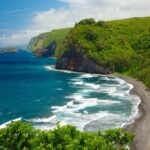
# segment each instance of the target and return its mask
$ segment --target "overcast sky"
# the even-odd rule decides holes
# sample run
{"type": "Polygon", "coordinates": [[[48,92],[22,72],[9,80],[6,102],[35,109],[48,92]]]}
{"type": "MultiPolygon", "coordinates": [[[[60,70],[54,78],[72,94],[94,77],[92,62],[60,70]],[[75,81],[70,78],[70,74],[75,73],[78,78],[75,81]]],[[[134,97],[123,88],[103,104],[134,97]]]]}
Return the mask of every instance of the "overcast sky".
{"type": "Polygon", "coordinates": [[[150,0],[0,0],[0,46],[12,46],[16,45],[25,44],[34,36],[40,33],[52,30],[53,29],[65,27],[70,27],[74,25],[74,23],[84,18],[94,18],[97,20],[107,20],[127,18],[133,17],[144,16],[150,16],[150,0]]]}

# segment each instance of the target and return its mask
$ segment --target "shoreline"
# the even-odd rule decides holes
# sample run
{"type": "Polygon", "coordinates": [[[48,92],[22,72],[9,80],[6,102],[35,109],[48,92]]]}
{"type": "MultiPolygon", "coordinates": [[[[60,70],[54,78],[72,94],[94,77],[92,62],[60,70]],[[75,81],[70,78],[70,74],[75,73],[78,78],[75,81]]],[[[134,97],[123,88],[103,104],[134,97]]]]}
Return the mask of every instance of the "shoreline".
{"type": "MultiPolygon", "coordinates": [[[[130,94],[132,94],[137,96],[140,98],[140,102],[138,106],[137,107],[138,111],[136,115],[132,120],[132,122],[126,124],[121,127],[132,133],[136,136],[135,137],[133,144],[131,146],[131,150],[150,150],[150,112],[150,91],[146,90],[146,88],[144,84],[140,81],[138,81],[135,79],[131,77],[126,76],[119,74],[106,74],[108,75],[101,75],[103,76],[108,76],[120,78],[128,83],[133,85],[133,89],[131,89],[130,94]]],[[[45,66],[46,69],[51,70],[59,71],[67,73],[84,73],[82,72],[74,72],[66,70],[58,70],[53,66],[45,66]]],[[[102,74],[94,74],[96,75],[100,75],[102,74]]]]}
{"type": "MultiPolygon", "coordinates": [[[[133,85],[133,89],[130,92],[130,94],[138,96],[140,98],[140,102],[138,106],[137,107],[138,111],[136,115],[131,122],[124,125],[123,128],[132,133],[135,135],[135,138],[133,143],[130,148],[132,149],[130,150],[150,150],[150,113],[150,91],[146,90],[146,88],[142,81],[139,81],[131,77],[125,76],[123,75],[111,74],[109,75],[105,75],[108,76],[117,77],[127,82],[128,83],[133,85]]],[[[74,71],[70,71],[71,73],[74,71]]],[[[95,74],[98,75],[100,74],[95,74]]],[[[61,71],[63,71],[62,69],[61,71]]],[[[81,71],[80,73],[82,73],[81,71]]]]}
{"type": "MultiPolygon", "coordinates": [[[[117,74],[99,74],[95,73],[97,74],[83,72],[79,72],[67,70],[60,70],[55,68],[55,65],[51,65],[53,66],[45,66],[45,68],[52,71],[56,71],[66,73],[82,74],[90,74],[98,76],[100,75],[101,76],[116,77],[121,79],[122,80],[123,80],[132,86],[133,86],[130,90],[129,94],[130,93],[132,95],[134,95],[138,97],[139,101],[139,102],[136,107],[137,111],[135,115],[132,117],[131,115],[131,121],[127,123],[122,123],[124,124],[120,127],[123,128],[128,125],[134,123],[137,119],[141,117],[142,114],[139,110],[139,106],[142,100],[141,101],[141,97],[138,93],[137,95],[137,92],[134,92],[135,88],[134,90],[135,87],[133,83],[133,81],[131,83],[131,79],[132,80],[136,81],[135,80],[134,78],[125,76],[120,74],[119,75],[117,74]]],[[[137,81],[135,82],[140,82],[141,81],[137,81]]]]}
{"type": "Polygon", "coordinates": [[[125,129],[130,132],[134,134],[135,136],[135,138],[133,143],[131,146],[131,150],[150,150],[150,125],[149,127],[150,121],[150,93],[148,90],[147,91],[145,86],[141,81],[137,81],[137,80],[130,77],[125,76],[121,75],[112,75],[118,77],[133,85],[134,87],[130,92],[131,94],[139,96],[141,100],[141,102],[138,107],[138,113],[135,119],[132,121],[135,121],[131,123],[124,126],[125,129]]]}

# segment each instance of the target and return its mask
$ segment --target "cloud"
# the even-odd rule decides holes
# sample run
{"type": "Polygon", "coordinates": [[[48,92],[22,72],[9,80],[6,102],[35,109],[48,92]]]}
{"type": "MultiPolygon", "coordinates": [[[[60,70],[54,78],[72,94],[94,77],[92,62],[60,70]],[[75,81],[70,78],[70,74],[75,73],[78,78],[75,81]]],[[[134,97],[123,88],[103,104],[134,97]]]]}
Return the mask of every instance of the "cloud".
{"type": "Polygon", "coordinates": [[[87,0],[59,0],[59,1],[72,4],[84,4],[89,1],[87,0]]]}
{"type": "Polygon", "coordinates": [[[92,17],[98,20],[103,20],[116,19],[133,17],[140,16],[145,16],[150,14],[150,1],[148,0],[120,0],[61,0],[59,1],[65,2],[69,4],[69,8],[50,9],[50,10],[42,12],[40,12],[34,16],[32,20],[32,24],[31,28],[36,29],[34,28],[50,30],[56,28],[72,26],[74,25],[74,23],[84,18],[88,18],[92,17]]]}
{"type": "MultiPolygon", "coordinates": [[[[13,35],[9,38],[14,40],[12,40],[16,44],[28,42],[30,38],[38,33],[49,31],[53,29],[65,27],[69,27],[74,25],[74,23],[84,18],[94,18],[97,20],[108,20],[125,18],[142,16],[146,16],[150,15],[150,1],[148,0],[58,0],[65,3],[67,3],[68,7],[55,9],[52,8],[46,11],[39,12],[35,14],[31,21],[30,25],[26,28],[24,32],[19,32],[21,33],[13,35]]],[[[2,43],[3,39],[1,37],[0,39],[0,43],[2,43]]]]}
{"type": "MultiPolygon", "coordinates": [[[[14,30],[17,32],[9,35],[4,34],[0,35],[0,47],[10,46],[14,46],[23,44],[27,44],[31,38],[32,37],[42,32],[38,30],[39,31],[24,30],[14,30]]],[[[11,32],[15,32],[13,31],[8,31],[11,32]]]]}

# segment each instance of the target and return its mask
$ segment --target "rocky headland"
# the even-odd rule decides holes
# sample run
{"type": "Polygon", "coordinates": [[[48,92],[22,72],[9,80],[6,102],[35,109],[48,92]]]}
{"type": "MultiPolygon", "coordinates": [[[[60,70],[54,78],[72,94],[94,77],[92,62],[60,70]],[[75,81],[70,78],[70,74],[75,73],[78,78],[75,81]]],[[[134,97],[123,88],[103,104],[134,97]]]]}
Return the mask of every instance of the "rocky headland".
{"type": "Polygon", "coordinates": [[[78,52],[74,49],[70,49],[70,50],[65,52],[60,59],[57,60],[56,65],[56,69],[64,70],[68,70],[80,72],[93,73],[105,74],[109,74],[113,72],[112,71],[109,67],[102,65],[102,66],[95,64],[97,63],[93,61],[86,56],[81,54],[82,53],[78,52]]]}

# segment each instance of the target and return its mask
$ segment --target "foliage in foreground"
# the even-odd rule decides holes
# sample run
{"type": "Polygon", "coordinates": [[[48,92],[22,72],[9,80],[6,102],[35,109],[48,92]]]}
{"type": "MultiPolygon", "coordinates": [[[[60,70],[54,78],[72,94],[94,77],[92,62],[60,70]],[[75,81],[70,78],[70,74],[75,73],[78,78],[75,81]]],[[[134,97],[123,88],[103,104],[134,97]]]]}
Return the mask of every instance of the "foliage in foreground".
{"type": "Polygon", "coordinates": [[[23,122],[19,121],[20,122],[14,122],[11,124],[6,128],[0,129],[0,150],[126,150],[126,146],[131,144],[133,140],[133,135],[122,129],[112,129],[108,130],[104,133],[100,131],[96,133],[88,132],[81,132],[76,129],[76,127],[70,126],[69,125],[61,127],[58,125],[56,129],[49,131],[34,130],[32,126],[23,122]]]}

